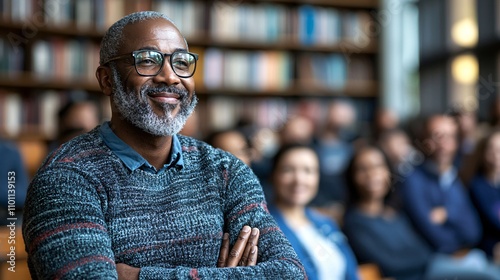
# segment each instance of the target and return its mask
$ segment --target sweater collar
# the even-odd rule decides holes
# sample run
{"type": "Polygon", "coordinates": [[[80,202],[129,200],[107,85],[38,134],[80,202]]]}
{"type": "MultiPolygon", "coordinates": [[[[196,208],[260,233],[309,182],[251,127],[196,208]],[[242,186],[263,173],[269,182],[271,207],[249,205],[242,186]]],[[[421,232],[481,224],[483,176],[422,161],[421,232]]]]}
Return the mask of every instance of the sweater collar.
{"type": "Polygon", "coordinates": [[[159,171],[153,166],[137,152],[117,136],[110,127],[109,122],[106,122],[100,126],[99,133],[104,142],[117,157],[124,163],[126,167],[133,171],[140,168],[141,169],[151,173],[158,173],[163,171],[172,167],[183,168],[184,166],[182,154],[182,148],[177,135],[173,135],[172,140],[172,148],[169,162],[163,166],[159,171]]]}

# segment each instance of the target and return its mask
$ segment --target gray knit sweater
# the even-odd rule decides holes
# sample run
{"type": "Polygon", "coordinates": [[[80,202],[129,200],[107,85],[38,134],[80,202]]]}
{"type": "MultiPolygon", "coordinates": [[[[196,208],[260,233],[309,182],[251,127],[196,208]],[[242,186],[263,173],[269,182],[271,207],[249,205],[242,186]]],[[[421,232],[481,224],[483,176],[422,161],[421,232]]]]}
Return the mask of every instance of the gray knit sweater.
{"type": "Polygon", "coordinates": [[[154,174],[138,169],[131,171],[104,143],[99,135],[98,128],[89,133],[76,138],[64,145],[48,157],[33,180],[28,190],[23,223],[23,233],[29,258],[28,263],[33,279],[117,279],[115,263],[122,263],[141,268],[139,279],[305,279],[304,270],[291,246],[268,212],[259,182],[248,167],[231,155],[192,138],[179,136],[184,164],[184,168],[173,168],[154,174]],[[261,234],[259,242],[258,265],[252,267],[216,268],[223,232],[229,231],[232,245],[243,225],[260,228],[261,234]]]}

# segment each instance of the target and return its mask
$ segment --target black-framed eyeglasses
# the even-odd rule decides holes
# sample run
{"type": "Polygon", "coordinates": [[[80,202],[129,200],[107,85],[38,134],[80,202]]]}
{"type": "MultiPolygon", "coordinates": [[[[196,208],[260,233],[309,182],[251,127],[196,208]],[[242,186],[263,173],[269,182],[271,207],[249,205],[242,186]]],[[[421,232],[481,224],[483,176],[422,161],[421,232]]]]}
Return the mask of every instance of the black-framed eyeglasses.
{"type": "Polygon", "coordinates": [[[194,75],[196,68],[196,63],[198,59],[198,54],[182,51],[175,51],[171,54],[153,50],[136,50],[131,53],[117,56],[110,59],[103,64],[105,65],[112,61],[127,58],[131,56],[134,58],[134,65],[137,73],[141,76],[155,76],[160,73],[164,65],[165,57],[169,56],[170,58],[169,62],[172,69],[176,75],[182,78],[188,78],[194,75]]]}

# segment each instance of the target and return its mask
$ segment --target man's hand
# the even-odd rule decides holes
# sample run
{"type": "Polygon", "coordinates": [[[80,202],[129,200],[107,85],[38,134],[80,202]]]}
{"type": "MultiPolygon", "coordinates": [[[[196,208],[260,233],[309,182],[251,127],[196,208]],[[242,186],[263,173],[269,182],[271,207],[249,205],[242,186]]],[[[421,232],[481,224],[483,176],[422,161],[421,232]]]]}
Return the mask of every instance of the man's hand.
{"type": "Polygon", "coordinates": [[[237,240],[230,251],[229,237],[229,233],[224,233],[223,239],[217,264],[217,267],[225,267],[248,266],[252,266],[256,264],[257,260],[257,255],[258,249],[257,247],[259,235],[259,229],[255,228],[252,229],[248,226],[244,226],[240,232],[237,240]]]}
{"type": "Polygon", "coordinates": [[[430,219],[432,223],[440,225],[445,223],[447,219],[447,212],[445,208],[443,207],[436,207],[432,209],[430,215],[430,219]]]}
{"type": "Polygon", "coordinates": [[[118,263],[117,265],[116,263],[116,269],[118,273],[118,279],[121,280],[138,280],[139,276],[140,268],[136,268],[122,263],[118,263]]]}

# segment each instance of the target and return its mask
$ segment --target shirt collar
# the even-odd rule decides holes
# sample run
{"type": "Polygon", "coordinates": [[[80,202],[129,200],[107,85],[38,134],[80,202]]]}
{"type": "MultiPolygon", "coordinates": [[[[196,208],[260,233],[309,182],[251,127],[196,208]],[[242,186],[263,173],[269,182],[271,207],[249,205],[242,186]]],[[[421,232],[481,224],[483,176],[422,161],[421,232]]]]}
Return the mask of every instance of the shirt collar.
{"type": "Polygon", "coordinates": [[[444,189],[448,189],[453,183],[458,176],[458,173],[456,169],[453,165],[447,170],[443,173],[439,173],[437,165],[432,161],[431,160],[427,160],[424,164],[424,168],[433,175],[438,177],[440,187],[444,189]]]}
{"type": "Polygon", "coordinates": [[[152,173],[158,173],[172,167],[183,168],[182,147],[176,134],[172,136],[172,146],[170,159],[168,163],[164,165],[158,172],[154,166],[153,166],[138,153],[115,134],[110,127],[109,122],[106,122],[100,126],[99,131],[100,135],[104,142],[119,159],[132,171],[134,171],[139,168],[152,173]]]}

